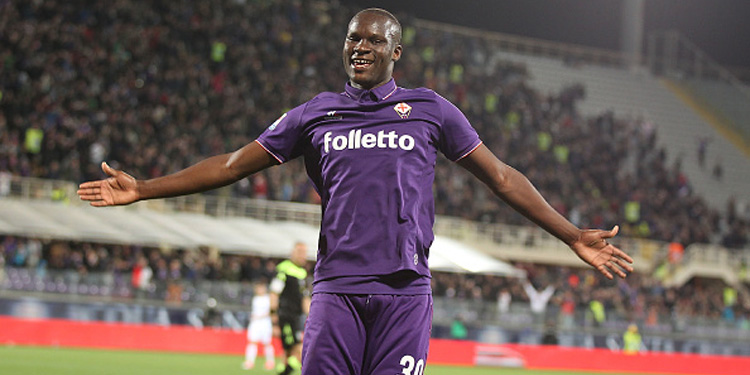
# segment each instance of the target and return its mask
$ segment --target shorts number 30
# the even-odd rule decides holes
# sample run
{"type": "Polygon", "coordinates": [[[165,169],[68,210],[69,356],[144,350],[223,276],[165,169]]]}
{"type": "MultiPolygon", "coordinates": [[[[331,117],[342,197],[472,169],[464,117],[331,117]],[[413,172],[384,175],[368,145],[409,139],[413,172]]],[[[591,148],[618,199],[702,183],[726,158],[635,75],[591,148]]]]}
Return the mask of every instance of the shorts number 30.
{"type": "Polygon", "coordinates": [[[404,375],[423,375],[424,365],[424,360],[422,359],[415,361],[414,357],[408,355],[404,355],[400,361],[400,364],[405,367],[401,370],[404,375]]]}

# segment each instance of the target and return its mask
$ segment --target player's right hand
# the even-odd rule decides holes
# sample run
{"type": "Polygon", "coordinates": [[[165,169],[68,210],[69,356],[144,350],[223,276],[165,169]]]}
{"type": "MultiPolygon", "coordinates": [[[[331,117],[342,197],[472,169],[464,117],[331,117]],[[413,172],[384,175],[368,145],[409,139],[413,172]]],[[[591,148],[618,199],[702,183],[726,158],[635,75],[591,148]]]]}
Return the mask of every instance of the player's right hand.
{"type": "Polygon", "coordinates": [[[622,278],[626,277],[628,273],[633,272],[633,259],[627,254],[607,241],[607,239],[614,237],[619,231],[619,226],[615,225],[611,231],[597,230],[587,230],[583,231],[577,241],[570,245],[571,249],[584,261],[592,266],[609,279],[613,279],[613,273],[622,278]]]}
{"type": "Polygon", "coordinates": [[[79,185],[77,193],[80,198],[85,201],[89,201],[91,206],[99,207],[130,204],[138,200],[137,182],[135,178],[122,171],[111,168],[106,162],[102,162],[102,170],[111,177],[106,179],[86,182],[79,185]]]}

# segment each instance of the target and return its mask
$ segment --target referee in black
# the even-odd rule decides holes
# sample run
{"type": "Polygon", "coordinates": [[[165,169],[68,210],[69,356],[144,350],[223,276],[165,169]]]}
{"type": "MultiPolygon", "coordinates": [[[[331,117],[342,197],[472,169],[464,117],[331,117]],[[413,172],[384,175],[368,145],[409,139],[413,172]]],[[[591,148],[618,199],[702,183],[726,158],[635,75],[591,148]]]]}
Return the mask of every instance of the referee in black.
{"type": "Polygon", "coordinates": [[[310,293],[308,285],[306,267],[307,247],[303,242],[298,242],[294,245],[289,259],[278,264],[276,268],[277,274],[270,284],[272,317],[279,330],[280,336],[285,357],[284,361],[279,363],[277,370],[280,375],[287,375],[299,373],[301,368],[301,359],[302,337],[304,318],[309,311],[310,301],[310,293]]]}

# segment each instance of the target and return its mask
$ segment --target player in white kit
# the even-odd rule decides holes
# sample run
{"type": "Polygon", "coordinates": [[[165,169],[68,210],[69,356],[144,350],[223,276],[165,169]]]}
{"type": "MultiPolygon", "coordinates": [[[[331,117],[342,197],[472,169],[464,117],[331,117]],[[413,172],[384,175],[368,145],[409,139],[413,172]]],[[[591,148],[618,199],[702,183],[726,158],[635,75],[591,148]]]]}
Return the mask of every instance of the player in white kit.
{"type": "Polygon", "coordinates": [[[254,367],[259,344],[264,345],[265,363],[265,369],[270,370],[275,367],[274,350],[272,343],[272,336],[273,330],[271,316],[271,301],[265,284],[259,282],[255,284],[254,295],[252,300],[250,321],[247,332],[248,343],[245,352],[245,360],[242,365],[243,369],[249,370],[254,367]]]}

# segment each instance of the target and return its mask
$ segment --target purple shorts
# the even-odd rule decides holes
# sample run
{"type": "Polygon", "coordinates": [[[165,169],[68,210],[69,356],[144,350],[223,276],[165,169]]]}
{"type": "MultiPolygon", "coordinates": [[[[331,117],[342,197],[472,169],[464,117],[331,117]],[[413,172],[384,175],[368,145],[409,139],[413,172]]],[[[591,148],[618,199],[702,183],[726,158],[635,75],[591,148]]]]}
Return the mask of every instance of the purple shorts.
{"type": "Polygon", "coordinates": [[[359,295],[316,293],[312,298],[309,316],[305,325],[302,358],[302,375],[370,375],[393,374],[422,375],[427,357],[432,320],[432,296],[428,294],[418,295],[359,295]]]}

